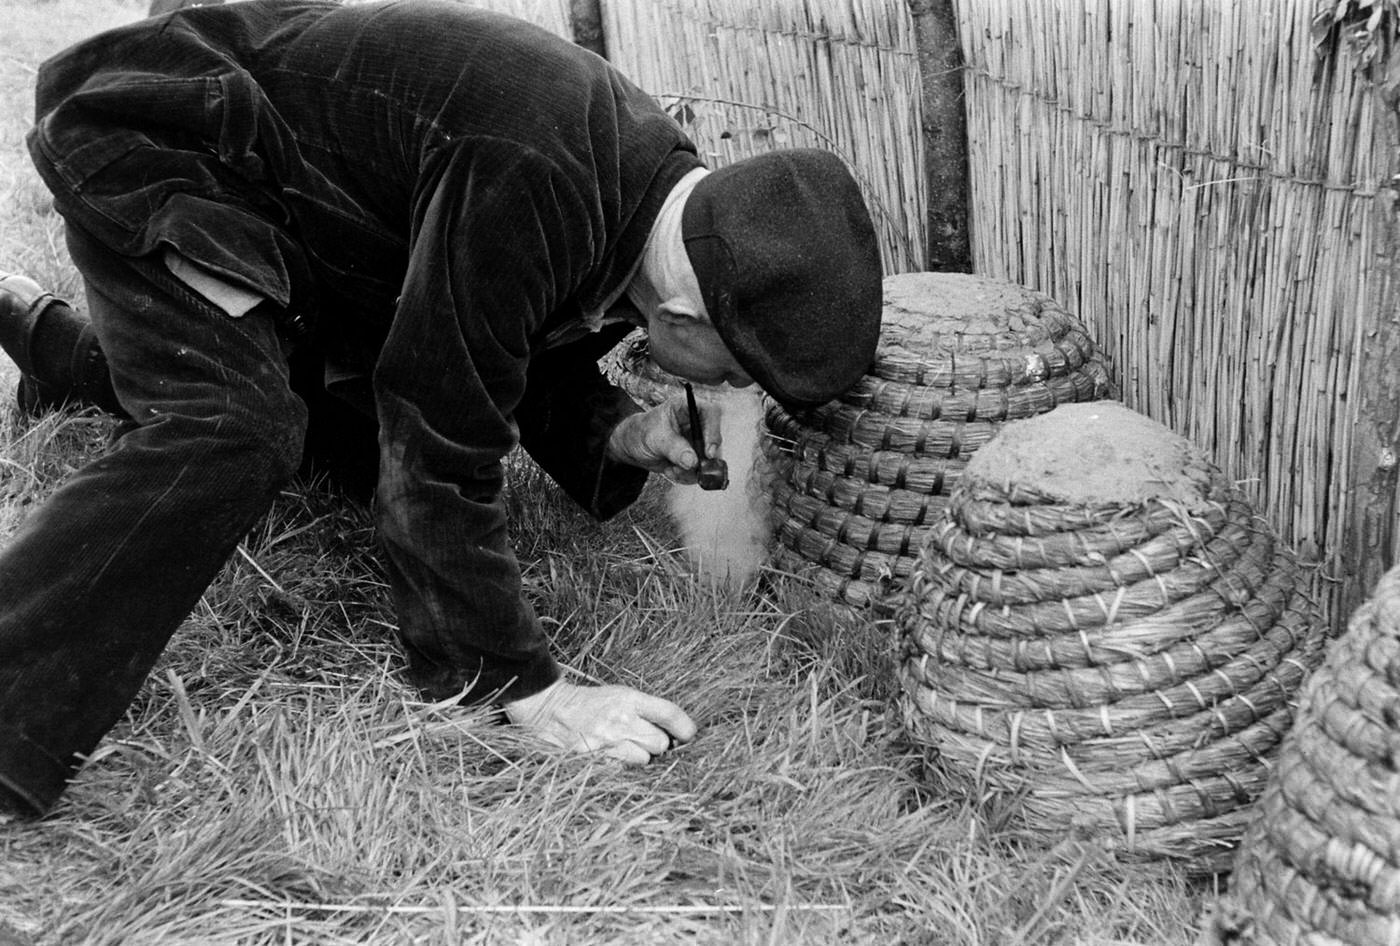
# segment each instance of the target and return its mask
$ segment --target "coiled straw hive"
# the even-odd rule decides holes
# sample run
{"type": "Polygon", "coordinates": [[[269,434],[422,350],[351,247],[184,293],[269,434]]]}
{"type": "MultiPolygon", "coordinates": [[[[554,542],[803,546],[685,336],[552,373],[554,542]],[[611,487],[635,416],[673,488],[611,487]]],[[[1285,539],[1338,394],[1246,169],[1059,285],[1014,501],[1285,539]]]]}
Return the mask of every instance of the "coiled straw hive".
{"type": "Polygon", "coordinates": [[[885,278],[882,333],[875,361],[864,378],[838,399],[797,416],[770,402],[767,413],[775,471],[774,503],[777,565],[811,578],[820,589],[846,604],[861,606],[877,603],[912,572],[920,548],[972,454],[1009,421],[1044,413],[1059,404],[1100,399],[1111,391],[1105,361],[1081,324],[1051,298],[1015,284],[966,274],[908,273],[885,278]]]}
{"type": "Polygon", "coordinates": [[[1352,615],[1347,632],[1335,643],[1305,689],[1293,729],[1286,738],[1271,777],[1237,855],[1227,906],[1219,918],[1234,941],[1248,944],[1386,946],[1400,943],[1400,568],[1384,574],[1371,598],[1352,615]]]}
{"type": "Polygon", "coordinates": [[[655,406],[683,391],[680,380],[662,369],[650,360],[646,331],[639,329],[631,333],[602,359],[600,366],[610,382],[628,394],[634,402],[643,407],[655,406]]]}
{"type": "Polygon", "coordinates": [[[1193,873],[1223,871],[1268,773],[1268,760],[1292,721],[1291,701],[1323,647],[1324,624],[1310,594],[1310,575],[1260,522],[1243,496],[1191,443],[1120,404],[1067,404],[1039,417],[1008,425],[970,460],[943,516],[934,524],[898,609],[903,713],[910,734],[940,758],[949,774],[986,791],[1017,795],[1026,830],[1053,838],[1088,831],[1124,857],[1174,857],[1193,873]]]}

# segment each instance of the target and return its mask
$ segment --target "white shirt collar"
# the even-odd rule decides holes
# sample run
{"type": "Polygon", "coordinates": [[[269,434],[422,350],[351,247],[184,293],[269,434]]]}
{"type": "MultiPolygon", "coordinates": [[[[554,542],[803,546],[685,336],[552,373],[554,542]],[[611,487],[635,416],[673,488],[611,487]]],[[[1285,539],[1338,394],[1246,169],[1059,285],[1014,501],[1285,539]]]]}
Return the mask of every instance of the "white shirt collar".
{"type": "Polygon", "coordinates": [[[627,285],[626,292],[630,301],[644,316],[648,316],[665,303],[699,314],[705,311],[698,281],[685,250],[682,235],[682,221],[685,202],[697,183],[710,172],[705,168],[696,168],[685,175],[673,188],[663,204],[644,248],[639,269],[627,285]]]}

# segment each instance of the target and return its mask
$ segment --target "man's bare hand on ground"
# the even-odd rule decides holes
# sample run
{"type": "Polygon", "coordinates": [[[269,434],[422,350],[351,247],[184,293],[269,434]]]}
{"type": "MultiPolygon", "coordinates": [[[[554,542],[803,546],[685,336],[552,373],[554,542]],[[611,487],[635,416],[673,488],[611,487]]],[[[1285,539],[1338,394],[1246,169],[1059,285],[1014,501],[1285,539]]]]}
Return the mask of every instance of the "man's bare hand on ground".
{"type": "Polygon", "coordinates": [[[598,752],[630,764],[645,764],[674,745],[691,741],[697,728],[686,713],[672,702],[623,686],[579,686],[560,680],[541,692],[506,704],[504,709],[511,722],[533,731],[552,744],[574,752],[598,752]]]}

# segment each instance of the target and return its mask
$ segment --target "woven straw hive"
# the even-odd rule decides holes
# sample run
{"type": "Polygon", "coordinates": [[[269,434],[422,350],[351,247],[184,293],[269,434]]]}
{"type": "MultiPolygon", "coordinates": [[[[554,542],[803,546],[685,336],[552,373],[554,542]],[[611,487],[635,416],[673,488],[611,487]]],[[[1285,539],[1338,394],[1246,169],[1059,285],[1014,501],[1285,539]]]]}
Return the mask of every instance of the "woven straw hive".
{"type": "Polygon", "coordinates": [[[655,406],[683,391],[680,380],[657,366],[649,357],[649,349],[645,330],[637,329],[611,350],[600,362],[600,366],[610,382],[624,391],[641,407],[655,406]]]}
{"type": "Polygon", "coordinates": [[[1400,568],[1383,576],[1372,597],[1353,614],[1347,632],[1332,645],[1323,664],[1306,686],[1293,728],[1285,740],[1271,777],[1237,855],[1230,893],[1220,919],[1237,942],[1286,946],[1337,944],[1392,946],[1400,941],[1400,568]]]}
{"type": "Polygon", "coordinates": [[[940,755],[948,772],[985,790],[1018,795],[1027,830],[1051,837],[1087,831],[1124,857],[1173,857],[1194,873],[1226,870],[1253,801],[1264,788],[1270,757],[1292,720],[1291,701],[1321,651],[1326,627],[1310,593],[1311,576],[1257,519],[1247,500],[1192,444],[1122,405],[1106,402],[1064,405],[1043,416],[1009,425],[970,461],[944,515],[934,524],[897,614],[901,645],[902,706],[907,727],[917,741],[940,755]]]}
{"type": "Polygon", "coordinates": [[[1110,390],[1106,364],[1081,323],[1049,297],[1011,283],[966,274],[908,273],[885,278],[882,334],[876,359],[865,377],[836,401],[796,416],[771,403],[767,412],[776,478],[774,500],[777,565],[810,577],[823,591],[852,606],[877,603],[912,572],[920,548],[972,454],[1008,421],[1044,413],[1059,404],[1103,398],[1110,390]]]}

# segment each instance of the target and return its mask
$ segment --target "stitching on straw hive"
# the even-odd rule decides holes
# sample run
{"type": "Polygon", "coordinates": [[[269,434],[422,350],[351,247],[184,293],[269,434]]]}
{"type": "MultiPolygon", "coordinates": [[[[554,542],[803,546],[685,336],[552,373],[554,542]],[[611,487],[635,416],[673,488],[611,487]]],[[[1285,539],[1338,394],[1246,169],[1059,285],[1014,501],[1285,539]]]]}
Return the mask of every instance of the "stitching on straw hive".
{"type": "Polygon", "coordinates": [[[1064,403],[1095,400],[1111,393],[1107,366],[1080,322],[1049,297],[1012,283],[967,274],[909,273],[885,277],[882,336],[875,360],[866,376],[837,400],[796,417],[770,401],[766,412],[771,460],[780,474],[774,484],[776,565],[808,577],[825,593],[856,607],[878,602],[909,575],[969,457],[1010,420],[1038,415],[1064,403]]]}
{"type": "Polygon", "coordinates": [[[902,708],[907,729],[956,778],[983,790],[1020,795],[1019,811],[1029,832],[1055,837],[1086,831],[1126,858],[1177,858],[1192,873],[1223,871],[1269,773],[1269,759],[1292,721],[1291,702],[1320,656],[1326,631],[1312,594],[1312,576],[1257,518],[1246,499],[1198,449],[1160,425],[1113,402],[1066,405],[1041,417],[1010,424],[970,462],[923,548],[896,616],[901,645],[902,708]]]}
{"type": "Polygon", "coordinates": [[[1382,577],[1372,597],[1353,613],[1346,633],[1331,646],[1324,662],[1306,686],[1293,727],[1284,742],[1272,776],[1237,854],[1230,897],[1221,919],[1247,942],[1293,946],[1306,943],[1389,944],[1400,942],[1400,571],[1397,567],[1382,577]]]}

